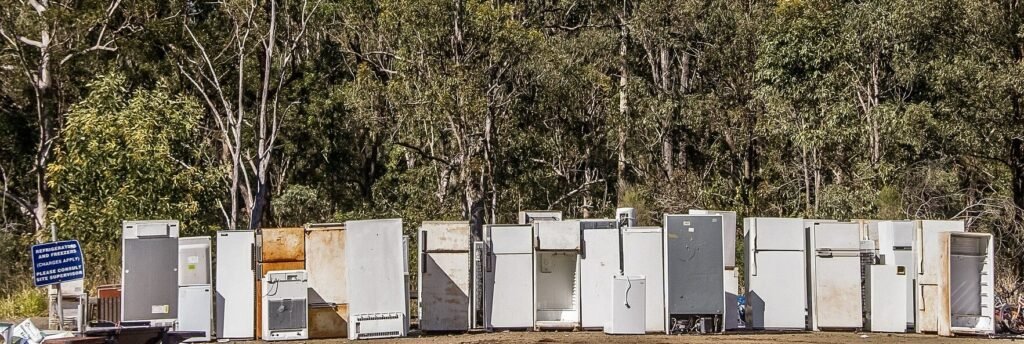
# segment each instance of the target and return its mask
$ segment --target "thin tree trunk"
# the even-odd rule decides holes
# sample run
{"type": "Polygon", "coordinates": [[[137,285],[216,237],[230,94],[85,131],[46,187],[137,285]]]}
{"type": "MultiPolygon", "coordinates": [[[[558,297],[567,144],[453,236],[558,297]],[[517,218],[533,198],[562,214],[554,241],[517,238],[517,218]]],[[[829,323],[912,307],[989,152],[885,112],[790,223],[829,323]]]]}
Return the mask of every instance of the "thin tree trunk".
{"type": "MultiPolygon", "coordinates": [[[[673,115],[674,109],[665,114],[661,120],[662,142],[661,152],[662,158],[662,165],[668,179],[671,180],[673,175],[673,165],[672,161],[674,148],[673,143],[672,131],[673,115]]],[[[670,50],[662,45],[659,50],[661,91],[659,97],[676,103],[674,99],[670,100],[672,90],[670,73],[671,57],[670,50]]]]}
{"type": "Polygon", "coordinates": [[[625,171],[626,163],[625,145],[626,139],[626,128],[628,121],[629,113],[629,108],[627,94],[627,86],[628,70],[626,54],[627,54],[627,45],[628,33],[625,18],[625,12],[620,18],[619,57],[619,104],[620,124],[618,129],[617,158],[617,194],[620,202],[626,189],[625,171]]]}

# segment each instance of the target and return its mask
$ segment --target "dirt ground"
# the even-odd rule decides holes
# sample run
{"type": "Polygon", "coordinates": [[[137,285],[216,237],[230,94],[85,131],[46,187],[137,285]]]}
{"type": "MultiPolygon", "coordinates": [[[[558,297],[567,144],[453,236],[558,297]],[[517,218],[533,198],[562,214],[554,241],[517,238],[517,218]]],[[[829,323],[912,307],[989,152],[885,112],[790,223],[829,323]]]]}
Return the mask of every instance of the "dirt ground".
{"type": "MultiPolygon", "coordinates": [[[[387,340],[368,341],[373,343],[394,342],[406,344],[464,344],[531,343],[601,343],[605,344],[626,343],[643,343],[658,344],[681,343],[769,343],[773,342],[838,344],[845,343],[952,343],[960,344],[1008,342],[1013,341],[1008,339],[996,340],[983,337],[966,337],[946,338],[933,335],[861,333],[823,332],[740,332],[718,335],[678,335],[610,336],[598,331],[584,332],[505,332],[438,335],[420,335],[414,332],[410,337],[387,340]]],[[[344,343],[348,340],[311,340],[304,343],[344,343]]]]}

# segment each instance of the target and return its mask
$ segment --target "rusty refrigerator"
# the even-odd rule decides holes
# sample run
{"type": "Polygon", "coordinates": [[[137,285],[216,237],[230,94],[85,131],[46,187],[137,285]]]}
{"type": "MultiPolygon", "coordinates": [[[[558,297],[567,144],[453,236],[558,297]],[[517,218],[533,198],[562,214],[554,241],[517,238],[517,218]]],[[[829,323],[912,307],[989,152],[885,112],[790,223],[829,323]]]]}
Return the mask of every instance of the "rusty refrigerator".
{"type": "Polygon", "coordinates": [[[438,222],[428,221],[422,223],[419,233],[419,303],[420,331],[466,331],[470,327],[470,226],[468,222],[438,222]]]}
{"type": "Polygon", "coordinates": [[[343,338],[347,337],[348,323],[347,271],[345,259],[345,234],[344,225],[339,223],[323,223],[319,224],[306,224],[305,229],[305,265],[308,276],[309,293],[308,297],[309,305],[309,339],[343,338]]]}

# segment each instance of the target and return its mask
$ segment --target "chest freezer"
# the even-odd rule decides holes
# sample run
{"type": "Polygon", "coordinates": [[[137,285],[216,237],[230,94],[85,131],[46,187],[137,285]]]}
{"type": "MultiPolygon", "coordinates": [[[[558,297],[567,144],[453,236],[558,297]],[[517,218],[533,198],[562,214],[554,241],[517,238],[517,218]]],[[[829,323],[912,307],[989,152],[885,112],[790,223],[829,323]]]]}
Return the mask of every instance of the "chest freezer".
{"type": "Polygon", "coordinates": [[[628,227],[623,230],[623,262],[626,275],[635,276],[644,276],[646,289],[645,296],[645,332],[663,332],[667,330],[666,323],[665,290],[664,241],[662,227],[628,227]]]}
{"type": "Polygon", "coordinates": [[[747,266],[745,270],[746,308],[747,326],[756,329],[806,329],[807,296],[805,242],[806,244],[804,220],[795,218],[744,218],[744,235],[747,266]]]}
{"type": "Polygon", "coordinates": [[[483,310],[485,329],[519,329],[532,328],[534,324],[534,296],[533,229],[532,225],[489,225],[484,227],[487,255],[485,261],[483,310]]]}
{"type": "Polygon", "coordinates": [[[420,267],[419,272],[419,293],[420,321],[419,326],[422,331],[464,331],[469,329],[470,321],[470,226],[468,222],[428,222],[422,222],[419,234],[420,267]]]}
{"type": "Polygon", "coordinates": [[[855,223],[818,223],[809,228],[808,232],[811,249],[809,253],[810,269],[811,328],[815,330],[826,329],[857,329],[863,326],[861,270],[860,225],[855,223]]]}
{"type": "Polygon", "coordinates": [[[609,318],[608,306],[611,302],[611,289],[612,277],[619,274],[619,231],[615,220],[581,220],[582,234],[582,245],[580,281],[581,293],[580,299],[581,319],[581,328],[594,329],[604,327],[609,318]]]}
{"type": "Polygon", "coordinates": [[[940,253],[938,319],[938,334],[945,336],[956,334],[990,335],[995,333],[994,303],[994,277],[995,267],[992,235],[985,233],[946,232],[940,235],[940,253]]]}
{"type": "Polygon", "coordinates": [[[216,334],[218,338],[227,339],[244,339],[255,338],[255,288],[256,275],[255,268],[256,261],[255,240],[255,231],[230,230],[217,232],[216,258],[217,266],[216,270],[215,301],[216,308],[215,317],[216,334]]]}
{"type": "Polygon", "coordinates": [[[408,331],[408,287],[407,283],[408,255],[401,219],[347,221],[345,225],[345,254],[348,274],[347,285],[350,318],[348,335],[350,340],[361,339],[404,337],[408,331]]]}

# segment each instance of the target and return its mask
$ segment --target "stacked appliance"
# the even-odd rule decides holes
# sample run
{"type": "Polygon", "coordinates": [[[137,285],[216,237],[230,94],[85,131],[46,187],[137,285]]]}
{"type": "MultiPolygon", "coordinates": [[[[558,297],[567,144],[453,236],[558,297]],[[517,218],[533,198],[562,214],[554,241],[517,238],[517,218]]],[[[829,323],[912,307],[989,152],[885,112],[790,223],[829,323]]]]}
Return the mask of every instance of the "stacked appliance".
{"type": "Polygon", "coordinates": [[[665,227],[664,245],[665,255],[666,330],[667,334],[695,331],[701,333],[722,332],[725,311],[723,219],[722,215],[674,215],[666,214],[663,223],[665,227]]]}
{"type": "Polygon", "coordinates": [[[917,288],[915,295],[916,314],[915,319],[915,329],[917,333],[928,332],[938,332],[938,327],[940,294],[939,285],[942,267],[941,258],[943,250],[941,244],[941,234],[948,232],[964,232],[965,226],[964,221],[928,220],[918,220],[914,222],[915,228],[915,235],[914,256],[917,260],[915,268],[917,272],[917,288]]]}
{"type": "Polygon", "coordinates": [[[535,324],[536,328],[574,328],[579,326],[580,318],[580,221],[574,220],[565,221],[538,221],[533,224],[535,230],[534,271],[534,297],[536,309],[535,324]]]}
{"type": "Polygon", "coordinates": [[[256,289],[254,283],[258,283],[255,270],[256,254],[256,237],[254,231],[232,230],[218,231],[216,250],[217,263],[215,288],[216,294],[215,333],[219,339],[250,339],[255,337],[255,303],[256,289]]]}
{"type": "Polygon", "coordinates": [[[554,210],[529,210],[527,211],[520,211],[518,215],[518,224],[531,224],[538,221],[562,221],[562,212],[554,210]]]}
{"type": "Polygon", "coordinates": [[[280,270],[269,272],[262,278],[262,307],[264,311],[262,319],[262,339],[266,341],[289,340],[299,340],[308,338],[308,312],[308,278],[305,270],[280,270]]]}
{"type": "Polygon", "coordinates": [[[861,273],[860,226],[856,223],[833,223],[816,223],[808,228],[808,236],[810,273],[809,284],[811,329],[816,331],[822,329],[857,329],[862,327],[863,323],[861,288],[861,273]]]}
{"type": "Polygon", "coordinates": [[[736,213],[732,211],[706,210],[690,209],[689,214],[699,215],[704,214],[715,214],[723,216],[724,251],[724,269],[723,273],[726,303],[726,312],[724,320],[724,330],[734,330],[739,328],[740,324],[740,320],[738,304],[739,286],[739,272],[736,268],[736,244],[737,230],[736,213]]]}
{"type": "Polygon", "coordinates": [[[664,251],[663,247],[664,241],[662,227],[626,227],[622,233],[622,254],[624,274],[628,276],[643,276],[645,280],[645,299],[644,314],[645,332],[663,332],[667,329],[666,324],[664,251]]]}
{"type": "MultiPolygon", "coordinates": [[[[884,302],[875,302],[874,297],[889,298],[881,291],[889,289],[871,290],[872,304],[886,305],[902,300],[899,305],[905,308],[906,315],[897,318],[905,320],[903,331],[885,331],[889,332],[904,332],[909,328],[914,328],[916,312],[915,307],[916,263],[913,247],[915,243],[915,230],[913,221],[883,221],[878,224],[878,247],[882,265],[891,266],[897,276],[905,276],[890,278],[903,280],[904,284],[905,296],[897,299],[893,298],[884,302]]],[[[872,306],[871,313],[872,323],[878,322],[878,326],[894,329],[894,325],[881,325],[886,321],[894,321],[897,317],[890,316],[878,311],[872,306]],[[874,317],[885,317],[875,321],[874,317]]],[[[885,283],[872,276],[873,282],[881,288],[885,288],[885,283]]],[[[888,268],[874,268],[884,275],[889,275],[888,268]]]]}
{"type": "Polygon", "coordinates": [[[465,331],[469,329],[471,316],[470,297],[471,266],[470,261],[470,226],[468,222],[428,222],[422,223],[419,233],[419,255],[420,259],[419,278],[419,313],[420,317],[419,328],[423,331],[465,331]]]}
{"type": "Polygon", "coordinates": [[[805,230],[803,220],[795,218],[770,218],[752,217],[744,219],[744,232],[746,255],[745,283],[746,287],[746,314],[748,327],[756,329],[806,329],[806,303],[807,299],[806,284],[805,230]]]}
{"type": "Polygon", "coordinates": [[[308,300],[309,304],[309,313],[308,334],[310,339],[347,338],[348,322],[347,271],[345,259],[345,229],[343,224],[336,223],[305,224],[305,264],[309,288],[308,300]]]}
{"type": "Polygon", "coordinates": [[[203,332],[204,336],[189,338],[185,342],[206,342],[211,340],[213,332],[213,284],[211,257],[211,237],[187,237],[178,239],[178,311],[179,315],[177,329],[181,331],[198,331],[203,332]]]}
{"type": "Polygon", "coordinates": [[[615,220],[580,220],[582,244],[582,253],[580,261],[580,295],[581,327],[588,329],[594,329],[603,328],[610,319],[608,306],[611,302],[612,277],[618,275],[620,259],[619,248],[619,230],[615,220]]]}
{"type": "Polygon", "coordinates": [[[402,235],[402,219],[384,219],[378,220],[346,221],[345,254],[348,275],[346,280],[349,299],[349,325],[348,336],[349,340],[364,339],[404,337],[408,332],[408,250],[406,238],[402,235]]]}
{"type": "Polygon", "coordinates": [[[157,220],[153,221],[123,221],[122,260],[122,288],[121,321],[145,321],[154,326],[174,326],[178,316],[178,240],[180,224],[178,220],[157,220]]]}
{"type": "Polygon", "coordinates": [[[485,229],[485,241],[487,254],[485,259],[483,311],[484,327],[490,330],[497,329],[524,329],[534,327],[534,296],[533,225],[487,225],[485,229]]]}
{"type": "Polygon", "coordinates": [[[956,334],[990,335],[995,333],[994,303],[994,272],[995,267],[992,234],[980,233],[947,232],[940,235],[940,267],[938,315],[938,334],[945,336],[956,334]]]}
{"type": "Polygon", "coordinates": [[[258,339],[269,332],[263,327],[266,322],[263,318],[273,311],[264,308],[265,303],[262,299],[268,292],[262,289],[265,283],[260,281],[271,272],[302,270],[306,270],[305,229],[301,227],[288,227],[284,228],[261,228],[256,237],[257,247],[257,280],[255,284],[256,292],[256,334],[258,339]]]}

